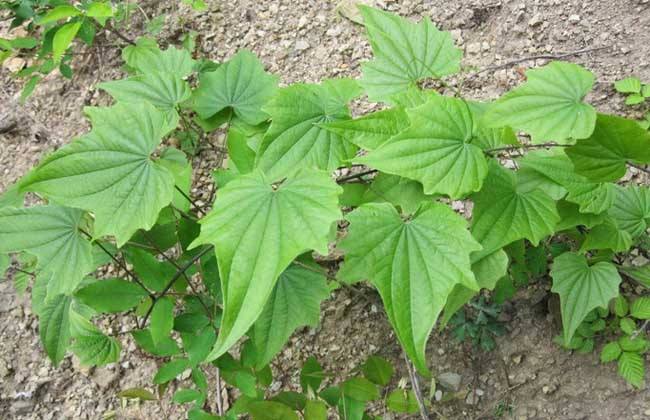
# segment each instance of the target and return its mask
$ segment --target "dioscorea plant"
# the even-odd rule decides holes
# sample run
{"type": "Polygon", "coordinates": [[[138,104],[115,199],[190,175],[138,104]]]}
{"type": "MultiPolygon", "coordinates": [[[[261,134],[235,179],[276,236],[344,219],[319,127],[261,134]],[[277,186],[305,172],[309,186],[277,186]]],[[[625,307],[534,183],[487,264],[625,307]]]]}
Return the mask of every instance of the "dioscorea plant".
{"type": "MultiPolygon", "coordinates": [[[[120,339],[105,335],[91,320],[102,313],[130,312],[137,321],[132,336],[142,349],[166,360],[152,381],[163,385],[189,369],[195,387],[178,395],[177,401],[195,403],[191,414],[200,418],[208,394],[204,370],[215,364],[235,386],[249,385],[233,411],[217,413],[230,419],[264,397],[254,383],[269,381],[269,364],[296,327],[318,323],[320,306],[332,287],[367,280],[380,292],[386,314],[406,354],[423,376],[431,374],[425,351],[428,338],[437,321],[443,327],[454,313],[483,289],[491,290],[519,263],[518,250],[534,249],[539,274],[550,270],[553,292],[559,294],[564,343],[571,343],[579,327],[596,310],[617,297],[623,276],[647,281],[649,267],[623,266],[621,256],[638,244],[646,247],[650,208],[650,189],[620,182],[630,165],[644,171],[650,160],[650,134],[632,120],[598,113],[585,99],[595,79],[588,70],[569,62],[555,62],[527,72],[527,80],[492,103],[448,95],[450,88],[423,89],[421,81],[459,73],[462,55],[449,34],[438,30],[427,18],[416,24],[374,8],[360,7],[375,58],[362,66],[362,77],[278,87],[278,77],[267,74],[253,54],[243,50],[222,64],[194,61],[188,52],[141,42],[123,51],[130,77],[98,85],[117,101],[113,106],[86,109],[93,130],[48,156],[2,198],[0,214],[0,252],[16,254],[33,275],[32,300],[45,350],[56,365],[70,350],[85,364],[102,365],[119,359],[120,339]],[[215,168],[216,198],[208,211],[192,201],[192,165],[171,139],[193,134],[197,138],[220,127],[227,131],[228,168],[215,168]],[[347,104],[362,95],[386,105],[382,110],[352,119],[347,104]],[[333,245],[345,256],[340,269],[323,264],[333,245]],[[23,192],[36,193],[44,204],[23,209],[23,192]],[[97,279],[97,268],[111,261],[116,269],[97,279]],[[240,343],[241,360],[235,360],[228,352],[240,343]]],[[[640,323],[650,317],[644,302],[626,322],[640,342],[633,352],[609,355],[638,386],[645,370],[638,355],[648,347],[640,323]]],[[[329,401],[327,397],[313,390],[308,399],[329,401]]],[[[19,290],[27,287],[22,275],[19,290]]]]}

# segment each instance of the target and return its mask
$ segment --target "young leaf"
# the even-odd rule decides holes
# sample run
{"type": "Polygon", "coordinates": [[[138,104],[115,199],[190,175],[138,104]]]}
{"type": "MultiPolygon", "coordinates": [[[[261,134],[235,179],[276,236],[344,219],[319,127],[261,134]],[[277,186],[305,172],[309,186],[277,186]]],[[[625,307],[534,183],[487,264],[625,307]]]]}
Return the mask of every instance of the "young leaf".
{"type": "Polygon", "coordinates": [[[339,120],[349,120],[349,113],[346,103],[361,93],[355,81],[348,79],[326,80],[319,85],[309,84],[295,84],[280,90],[263,109],[272,117],[272,123],[261,144],[258,153],[257,167],[266,173],[271,180],[278,180],[291,174],[302,168],[314,168],[331,171],[356,155],[357,147],[339,136],[319,126],[319,124],[339,120]]]}
{"type": "Polygon", "coordinates": [[[133,247],[128,249],[127,255],[127,259],[133,266],[134,271],[145,286],[157,292],[162,292],[168,282],[176,272],[176,268],[172,264],[167,261],[160,261],[143,249],[133,247]]]}
{"type": "Polygon", "coordinates": [[[555,258],[551,272],[553,281],[552,292],[560,294],[561,313],[564,330],[564,342],[570,342],[575,331],[585,318],[589,312],[598,307],[606,307],[611,299],[618,295],[621,279],[614,265],[607,262],[599,262],[590,266],[584,256],[575,253],[567,252],[555,258]]]}
{"type": "Polygon", "coordinates": [[[634,352],[641,353],[645,351],[648,344],[648,341],[641,337],[637,337],[633,338],[629,336],[624,336],[619,338],[618,343],[622,350],[628,352],[634,352]]]}
{"type": "Polygon", "coordinates": [[[375,58],[371,61],[362,65],[363,76],[361,82],[367,92],[370,99],[374,101],[389,100],[391,96],[407,90],[421,80],[427,78],[438,78],[459,72],[462,51],[454,46],[450,33],[439,31],[427,17],[417,24],[391,13],[362,5],[359,6],[375,58]]]}
{"type": "Polygon", "coordinates": [[[157,372],[154,377],[153,382],[158,385],[166,383],[172,380],[182,373],[191,366],[187,359],[176,359],[162,365],[157,372]]]}
{"type": "Polygon", "coordinates": [[[257,125],[268,118],[268,114],[261,109],[275,93],[277,89],[278,77],[265,72],[262,64],[252,52],[245,50],[241,50],[228,61],[220,65],[215,71],[201,74],[199,86],[193,93],[193,108],[201,118],[207,119],[226,108],[232,108],[235,114],[247,123],[253,125],[257,125]]]}
{"type": "Polygon", "coordinates": [[[181,352],[175,340],[169,337],[164,339],[158,343],[159,344],[154,346],[150,331],[148,330],[143,330],[133,331],[132,335],[138,346],[148,353],[161,357],[168,357],[177,355],[181,352]]]}
{"type": "Polygon", "coordinates": [[[39,272],[48,273],[51,280],[47,282],[47,292],[51,297],[60,294],[70,294],[81,282],[84,276],[94,270],[91,245],[79,230],[85,223],[83,219],[84,211],[53,205],[26,208],[10,208],[0,209],[0,253],[26,251],[38,258],[37,268],[39,272]]]}
{"type": "Polygon", "coordinates": [[[614,299],[612,307],[613,307],[613,312],[616,316],[621,318],[627,315],[629,309],[629,305],[627,299],[623,295],[619,295],[614,299]]]}
{"type": "Polygon", "coordinates": [[[643,186],[624,186],[626,187],[617,186],[617,198],[613,206],[608,212],[609,216],[613,219],[619,228],[624,230],[630,234],[633,238],[638,236],[645,232],[650,223],[650,188],[643,186]]]}
{"type": "Polygon", "coordinates": [[[378,399],[380,396],[377,385],[362,377],[350,378],[342,384],[341,389],[344,396],[355,400],[364,402],[378,399]]]}
{"type": "Polygon", "coordinates": [[[146,102],[138,104],[118,104],[108,108],[88,108],[87,112],[93,124],[92,131],[50,155],[34,170],[23,179],[21,186],[24,190],[40,193],[62,204],[85,209],[95,214],[95,236],[114,235],[119,248],[140,228],[148,230],[155,224],[159,211],[172,200],[174,180],[172,175],[151,157],[165,132],[166,123],[162,113],[146,102]]]}
{"type": "Polygon", "coordinates": [[[75,295],[81,302],[102,313],[110,313],[126,311],[138,305],[142,299],[149,294],[137,284],[116,278],[97,281],[90,284],[77,291],[75,295]]]}
{"type": "Polygon", "coordinates": [[[650,297],[639,297],[632,302],[630,309],[630,316],[639,319],[645,320],[650,319],[650,297]]]}
{"type": "Polygon", "coordinates": [[[119,342],[115,339],[104,334],[88,320],[78,313],[71,309],[70,314],[71,335],[73,339],[70,349],[79,359],[82,366],[103,366],[110,363],[114,363],[118,361],[121,348],[119,342]]]}
{"type": "Polygon", "coordinates": [[[64,19],[80,15],[82,13],[76,7],[65,4],[61,4],[63,5],[56,6],[41,18],[36,20],[36,24],[40,25],[44,25],[64,19]]]}
{"type": "Polygon", "coordinates": [[[578,65],[566,62],[554,61],[541,68],[528,70],[526,74],[527,80],[523,85],[509,92],[493,103],[483,118],[488,127],[510,126],[528,133],[536,144],[551,140],[560,143],[566,143],[572,139],[581,139],[591,136],[596,120],[596,111],[592,106],[583,102],[584,96],[591,90],[594,80],[593,74],[578,65]]]}
{"type": "Polygon", "coordinates": [[[356,119],[334,121],[322,124],[320,126],[354,144],[363,149],[371,151],[376,149],[393,137],[408,127],[410,123],[407,113],[400,107],[396,107],[371,113],[356,119]]]}
{"type": "Polygon", "coordinates": [[[117,395],[122,398],[133,399],[138,399],[144,401],[154,401],[158,399],[152,392],[146,389],[142,388],[130,388],[125,390],[118,393],[117,395]]]}
{"type": "Polygon", "coordinates": [[[636,325],[635,321],[630,318],[622,318],[619,323],[620,330],[624,333],[629,335],[633,334],[636,329],[636,325]]]}
{"type": "Polygon", "coordinates": [[[382,386],[387,386],[394,372],[393,367],[389,361],[377,356],[370,356],[361,367],[362,372],[367,379],[376,384],[382,386]]]}
{"type": "Polygon", "coordinates": [[[173,311],[174,313],[174,301],[168,298],[161,298],[155,303],[151,313],[150,328],[151,336],[154,346],[170,335],[174,321],[173,311]]]}
{"type": "Polygon", "coordinates": [[[122,50],[122,57],[130,68],[136,69],[140,73],[146,74],[161,73],[170,73],[180,78],[184,78],[188,76],[193,72],[195,63],[188,51],[171,47],[163,51],[161,51],[153,40],[145,38],[140,38],[135,45],[128,46],[122,50]]]}
{"type": "Polygon", "coordinates": [[[601,182],[616,181],[625,175],[627,161],[641,164],[650,163],[650,133],[640,127],[636,121],[610,115],[599,114],[597,118],[595,128],[591,136],[580,140],[573,146],[566,149],[566,153],[572,161],[578,174],[582,175],[595,182],[601,182]]]}
{"type": "Polygon", "coordinates": [[[203,331],[196,335],[192,334],[181,334],[183,341],[183,345],[192,366],[197,366],[204,361],[214,346],[216,339],[215,331],[211,328],[205,328],[203,331]]]}
{"type": "Polygon", "coordinates": [[[622,352],[618,360],[618,372],[627,382],[637,388],[641,388],[644,382],[645,370],[643,357],[637,353],[631,352],[622,352]]]}
{"type": "Polygon", "coordinates": [[[256,348],[256,368],[260,369],[268,364],[281,349],[294,330],[301,326],[307,325],[314,327],[318,324],[320,316],[320,302],[329,296],[329,291],[325,277],[314,270],[319,270],[318,266],[312,270],[296,264],[292,264],[281,274],[262,312],[252,328],[252,337],[253,343],[256,348]]]}
{"type": "Polygon", "coordinates": [[[544,237],[553,233],[559,217],[554,200],[541,190],[524,191],[518,186],[516,173],[504,168],[495,161],[491,161],[488,177],[482,190],[473,196],[475,204],[474,208],[471,228],[472,234],[482,245],[484,254],[490,253],[514,241],[525,238],[535,245],[544,237]]]}
{"type": "Polygon", "coordinates": [[[407,129],[365,156],[355,159],[356,163],[366,164],[385,172],[417,180],[422,183],[426,194],[442,193],[454,198],[460,198],[469,193],[480,190],[488,171],[487,163],[481,148],[471,143],[476,129],[470,108],[464,100],[440,96],[432,98],[424,105],[407,111],[412,125],[407,129]]]}
{"type": "Polygon", "coordinates": [[[629,77],[624,79],[616,81],[614,85],[617,92],[622,93],[639,93],[641,90],[641,82],[638,78],[634,77],[629,77]]]}
{"type": "Polygon", "coordinates": [[[609,249],[615,252],[624,252],[630,249],[633,242],[629,233],[625,231],[619,230],[617,226],[610,220],[606,220],[605,222],[594,227],[586,236],[585,240],[581,246],[580,250],[583,252],[587,250],[598,250],[609,249]]]}
{"type": "Polygon", "coordinates": [[[377,287],[384,303],[386,312],[403,347],[421,373],[428,373],[424,354],[427,339],[448,296],[455,284],[461,283],[474,290],[479,290],[470,266],[470,253],[480,249],[480,245],[474,240],[466,229],[466,221],[441,203],[424,203],[413,216],[404,221],[391,204],[365,204],[347,216],[351,224],[348,235],[340,244],[340,249],[346,253],[345,262],[339,273],[339,277],[348,282],[368,279],[377,287]]]}
{"type": "Polygon", "coordinates": [[[298,415],[287,406],[279,402],[267,401],[256,401],[248,404],[247,406],[251,416],[252,420],[299,420],[298,415]]]}
{"type": "Polygon", "coordinates": [[[604,223],[606,215],[605,213],[597,214],[580,212],[578,205],[561,199],[557,204],[557,209],[560,217],[560,221],[556,226],[556,231],[566,230],[578,226],[584,226],[588,228],[604,223]]]}
{"type": "Polygon", "coordinates": [[[61,361],[64,357],[69,344],[71,335],[70,328],[70,315],[71,297],[60,294],[50,298],[45,304],[39,315],[39,334],[43,345],[49,357],[54,365],[58,366],[61,361]]]}
{"type": "Polygon", "coordinates": [[[603,347],[600,357],[601,363],[605,363],[613,361],[618,359],[621,354],[621,349],[618,343],[615,341],[609,343],[603,347]]]}
{"type": "Polygon", "coordinates": [[[63,55],[70,45],[79,30],[81,26],[81,22],[72,22],[64,25],[57,30],[53,38],[52,51],[52,58],[57,64],[62,59],[63,55]]]}
{"type": "Polygon", "coordinates": [[[192,245],[206,243],[215,244],[224,299],[224,311],[218,340],[207,360],[213,360],[229,349],[253,324],[262,312],[279,276],[297,256],[313,248],[322,254],[327,254],[327,239],[331,224],[339,218],[338,199],[341,190],[326,173],[310,170],[302,170],[279,185],[273,185],[265,175],[258,171],[236,178],[221,190],[213,209],[201,222],[201,234],[192,245]]]}
{"type": "Polygon", "coordinates": [[[390,410],[398,413],[413,414],[418,413],[419,408],[415,394],[411,390],[397,389],[389,394],[386,402],[387,406],[390,410]]]}
{"type": "Polygon", "coordinates": [[[199,399],[202,395],[200,391],[193,389],[182,388],[176,391],[173,396],[172,399],[173,402],[179,404],[183,404],[191,402],[199,399]]]}
{"type": "Polygon", "coordinates": [[[362,203],[358,204],[374,202],[388,202],[401,208],[403,212],[409,214],[414,213],[422,202],[427,200],[431,201],[433,196],[425,194],[422,186],[419,182],[393,175],[383,173],[379,173],[368,186],[361,199],[362,203]]]}
{"type": "Polygon", "coordinates": [[[150,103],[163,112],[170,118],[177,118],[175,108],[181,103],[189,99],[191,95],[190,86],[177,75],[170,73],[156,72],[135,76],[121,80],[105,82],[98,84],[97,87],[107,92],[117,101],[131,103],[138,103],[144,100],[150,103]]]}

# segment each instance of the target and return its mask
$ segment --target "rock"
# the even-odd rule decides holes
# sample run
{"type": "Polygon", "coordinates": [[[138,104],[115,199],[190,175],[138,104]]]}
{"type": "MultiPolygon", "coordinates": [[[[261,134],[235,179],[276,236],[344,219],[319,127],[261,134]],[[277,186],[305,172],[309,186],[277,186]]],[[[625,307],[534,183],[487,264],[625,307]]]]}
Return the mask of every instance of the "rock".
{"type": "Polygon", "coordinates": [[[300,40],[295,43],[295,50],[300,51],[304,51],[310,48],[310,46],[308,42],[304,40],[300,40]]]}
{"type": "Polygon", "coordinates": [[[467,45],[467,49],[466,49],[468,54],[478,54],[481,50],[481,44],[479,43],[471,43],[467,45]]]}
{"type": "Polygon", "coordinates": [[[93,381],[102,389],[106,389],[116,381],[118,380],[120,375],[118,371],[112,371],[105,368],[99,368],[101,369],[96,369],[92,376],[93,381]]]}
{"type": "Polygon", "coordinates": [[[24,59],[17,57],[13,57],[4,61],[3,66],[4,67],[11,72],[16,72],[24,68],[26,62],[24,59]]]}
{"type": "Polygon", "coordinates": [[[460,389],[460,386],[462,379],[461,375],[451,372],[445,372],[437,377],[436,380],[439,385],[448,390],[456,392],[460,389]]]}
{"type": "Polygon", "coordinates": [[[3,378],[7,376],[11,373],[11,367],[4,359],[0,359],[0,378],[3,378]]]}
{"type": "Polygon", "coordinates": [[[544,21],[541,15],[542,14],[537,13],[528,21],[529,26],[534,27],[539,25],[543,23],[544,21]]]}
{"type": "Polygon", "coordinates": [[[478,389],[470,391],[466,397],[465,402],[468,405],[474,405],[478,403],[480,399],[480,398],[483,394],[483,390],[478,389]]]}
{"type": "Polygon", "coordinates": [[[580,16],[576,14],[573,14],[569,16],[568,21],[574,24],[578,23],[580,20],[580,16]]]}
{"type": "Polygon", "coordinates": [[[434,392],[434,397],[436,401],[441,401],[443,396],[443,394],[441,390],[436,390],[435,394],[434,392]]]}

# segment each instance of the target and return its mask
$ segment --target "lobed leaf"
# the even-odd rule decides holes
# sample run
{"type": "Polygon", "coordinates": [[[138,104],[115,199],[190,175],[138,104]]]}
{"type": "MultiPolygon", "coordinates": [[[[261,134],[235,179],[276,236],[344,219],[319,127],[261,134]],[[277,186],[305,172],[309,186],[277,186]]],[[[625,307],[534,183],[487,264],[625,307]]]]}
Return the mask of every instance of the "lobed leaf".
{"type": "Polygon", "coordinates": [[[55,366],[58,366],[65,356],[70,340],[71,335],[70,328],[70,308],[72,300],[70,296],[59,294],[50,298],[44,305],[39,314],[39,334],[43,345],[47,354],[55,366]]]}
{"type": "Polygon", "coordinates": [[[298,255],[313,249],[327,255],[327,239],[331,224],[339,218],[338,195],[341,189],[324,173],[312,170],[302,170],[278,185],[273,185],[267,176],[258,171],[240,177],[227,184],[220,192],[213,209],[201,222],[201,234],[192,245],[206,243],[215,244],[224,299],[224,309],[218,341],[207,360],[213,360],[223,354],[243,336],[263,311],[266,304],[280,275],[298,255]]]}
{"type": "Polygon", "coordinates": [[[338,275],[341,279],[350,282],[368,279],[377,287],[384,303],[385,310],[403,347],[420,372],[428,373],[425,357],[425,348],[428,337],[454,285],[461,283],[474,290],[478,290],[478,285],[471,270],[469,253],[480,249],[480,245],[475,241],[466,229],[466,222],[449,208],[439,203],[423,203],[413,216],[404,220],[391,204],[365,204],[348,215],[350,230],[339,246],[346,254],[344,263],[338,275]]]}
{"type": "Polygon", "coordinates": [[[609,209],[608,214],[614,221],[619,228],[627,232],[634,238],[639,236],[646,231],[650,223],[650,189],[646,186],[617,186],[617,195],[612,208],[609,209]]]}

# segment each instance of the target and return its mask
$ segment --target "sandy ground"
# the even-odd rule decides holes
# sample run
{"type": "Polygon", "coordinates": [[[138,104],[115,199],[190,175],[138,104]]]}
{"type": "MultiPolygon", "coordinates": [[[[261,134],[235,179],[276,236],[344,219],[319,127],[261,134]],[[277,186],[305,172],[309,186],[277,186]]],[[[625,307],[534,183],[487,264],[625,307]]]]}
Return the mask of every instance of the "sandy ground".
{"type": "MultiPolygon", "coordinates": [[[[619,378],[613,365],[601,366],[596,355],[575,355],[561,350],[551,341],[557,330],[545,306],[550,285],[545,280],[519,292],[515,304],[506,308],[508,334],[498,340],[497,351],[479,356],[451,340],[446,333],[432,336],[429,353],[437,374],[451,371],[462,376],[461,390],[481,394],[477,401],[462,396],[445,403],[435,403],[435,417],[453,419],[494,418],[497,407],[508,407],[502,418],[531,419],[650,419],[650,390],[634,391],[619,378]]],[[[600,47],[608,48],[568,58],[594,71],[598,81],[590,98],[600,111],[634,115],[635,111],[623,108],[623,99],[612,91],[613,81],[632,74],[650,82],[650,1],[642,0],[582,1],[577,0],[459,1],[383,1],[374,4],[413,18],[428,16],[444,30],[449,30],[465,52],[464,66],[482,68],[516,59],[600,47]]],[[[359,64],[371,55],[361,27],[344,17],[352,2],[240,0],[225,2],[208,0],[209,11],[196,13],[173,1],[144,7],[149,16],[168,15],[161,43],[177,43],[182,30],[198,31],[200,53],[216,60],[225,59],[241,48],[250,49],[260,57],[270,71],[279,74],[283,83],[320,81],[324,78],[359,75],[359,64]]],[[[183,409],[166,402],[124,405],[116,395],[121,389],[148,385],[160,361],[145,356],[125,337],[121,362],[101,369],[83,370],[69,356],[58,369],[53,369],[39,345],[36,319],[31,315],[28,297],[16,295],[10,282],[0,282],[0,418],[43,419],[76,418],[184,418],[183,409]]],[[[48,153],[89,128],[82,116],[82,106],[107,103],[107,98],[94,88],[99,81],[121,77],[119,51],[111,48],[82,50],[75,62],[75,77],[71,81],[49,76],[26,105],[20,107],[17,98],[21,85],[4,69],[0,70],[0,121],[15,121],[16,127],[0,136],[0,192],[7,188],[48,153]]],[[[312,354],[340,378],[375,352],[394,361],[401,376],[406,376],[400,350],[381,310],[377,293],[364,287],[365,300],[341,291],[324,304],[321,327],[298,332],[274,363],[275,382],[271,389],[295,387],[299,366],[312,354]]],[[[468,98],[493,98],[521,81],[521,70],[545,62],[534,60],[481,74],[461,86],[468,98]]],[[[196,157],[196,196],[206,195],[207,170],[218,158],[208,150],[196,157]]],[[[129,32],[134,36],[143,30],[137,22],[129,32]]],[[[116,333],[125,327],[115,323],[106,326],[116,333]]]]}

